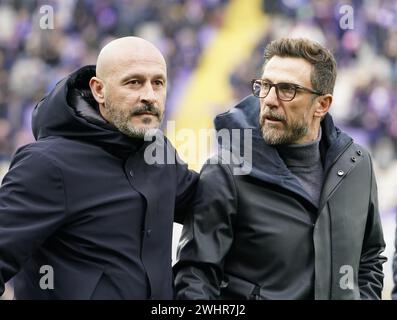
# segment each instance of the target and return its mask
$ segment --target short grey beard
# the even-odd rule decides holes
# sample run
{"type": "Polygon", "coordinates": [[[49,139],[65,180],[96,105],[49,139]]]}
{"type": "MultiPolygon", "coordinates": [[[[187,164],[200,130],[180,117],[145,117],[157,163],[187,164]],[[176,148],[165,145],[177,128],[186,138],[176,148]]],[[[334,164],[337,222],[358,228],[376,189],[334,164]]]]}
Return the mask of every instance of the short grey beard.
{"type": "Polygon", "coordinates": [[[287,126],[287,132],[280,132],[276,129],[267,129],[266,131],[263,125],[261,129],[262,131],[262,135],[266,143],[270,145],[286,145],[295,143],[302,138],[307,134],[309,129],[308,125],[303,122],[296,122],[287,126]]]}
{"type": "Polygon", "coordinates": [[[108,115],[111,121],[110,121],[120,132],[129,137],[134,138],[143,139],[147,133],[151,133],[148,131],[158,128],[137,128],[129,124],[129,120],[130,114],[126,117],[122,114],[115,108],[113,106],[108,100],[105,106],[106,110],[107,108],[108,115]]]}
{"type": "Polygon", "coordinates": [[[127,136],[131,137],[132,138],[136,138],[143,139],[146,133],[146,132],[150,130],[150,128],[136,128],[127,124],[120,124],[114,123],[114,124],[118,130],[127,136]]]}

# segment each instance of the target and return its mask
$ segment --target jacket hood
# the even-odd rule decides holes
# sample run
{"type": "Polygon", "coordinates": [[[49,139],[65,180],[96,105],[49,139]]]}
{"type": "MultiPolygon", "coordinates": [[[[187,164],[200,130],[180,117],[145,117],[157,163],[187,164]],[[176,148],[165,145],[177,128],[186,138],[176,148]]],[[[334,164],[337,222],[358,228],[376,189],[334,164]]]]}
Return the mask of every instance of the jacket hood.
{"type": "Polygon", "coordinates": [[[124,154],[128,154],[136,150],[139,146],[143,144],[143,139],[137,139],[131,138],[123,134],[116,128],[102,117],[99,112],[99,107],[92,95],[89,85],[90,78],[96,74],[96,70],[95,66],[91,65],[80,68],[62,80],[57,83],[56,87],[37,104],[32,115],[32,130],[36,140],[40,140],[47,137],[56,136],[84,141],[98,145],[106,149],[111,153],[124,154]]]}
{"type": "MultiPolygon", "coordinates": [[[[307,199],[311,198],[301,187],[298,181],[295,177],[289,170],[280,156],[276,148],[266,144],[262,136],[259,123],[259,114],[260,110],[259,99],[251,95],[246,97],[230,110],[217,116],[214,122],[216,130],[226,129],[230,131],[234,129],[250,129],[252,133],[252,148],[246,148],[247,152],[252,152],[250,167],[252,168],[249,175],[264,181],[276,184],[282,187],[293,191],[300,194],[307,199]]],[[[320,143],[320,150],[325,174],[337,159],[346,147],[351,144],[352,138],[347,135],[335,126],[331,115],[327,114],[321,122],[322,136],[320,143]]],[[[244,148],[243,143],[244,139],[240,138],[240,154],[236,156],[241,157],[241,152],[244,148]]],[[[221,144],[221,148],[230,148],[230,146],[226,146],[221,144]]]]}

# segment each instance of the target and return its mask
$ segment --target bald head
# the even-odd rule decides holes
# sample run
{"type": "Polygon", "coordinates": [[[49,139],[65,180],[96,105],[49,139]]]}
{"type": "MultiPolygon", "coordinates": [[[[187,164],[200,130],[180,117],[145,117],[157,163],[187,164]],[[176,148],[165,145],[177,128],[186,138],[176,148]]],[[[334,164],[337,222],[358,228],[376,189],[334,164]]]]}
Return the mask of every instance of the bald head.
{"type": "Polygon", "coordinates": [[[110,42],[101,50],[97,60],[96,75],[90,79],[89,84],[93,95],[99,106],[99,111],[103,118],[115,126],[121,132],[132,137],[142,137],[151,129],[159,128],[164,114],[166,95],[167,79],[166,62],[159,50],[151,43],[141,38],[133,37],[123,37],[110,42]]]}
{"type": "Polygon", "coordinates": [[[115,73],[120,67],[122,68],[131,61],[147,61],[157,63],[163,66],[164,70],[166,70],[166,63],[164,58],[160,51],[150,42],[142,38],[130,36],[116,39],[104,46],[98,55],[96,73],[98,77],[105,80],[110,75],[115,73]]]}

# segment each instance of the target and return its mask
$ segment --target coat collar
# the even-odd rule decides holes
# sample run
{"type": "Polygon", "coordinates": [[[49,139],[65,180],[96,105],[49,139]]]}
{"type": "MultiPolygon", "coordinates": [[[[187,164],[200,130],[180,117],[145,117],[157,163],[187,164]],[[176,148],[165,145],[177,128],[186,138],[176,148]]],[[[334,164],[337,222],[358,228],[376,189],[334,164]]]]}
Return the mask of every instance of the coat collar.
{"type": "Polygon", "coordinates": [[[93,97],[88,84],[91,77],[94,76],[96,71],[95,66],[86,66],[77,70],[62,80],[58,82],[55,88],[35,106],[32,116],[32,128],[34,136],[37,140],[43,139],[47,137],[56,136],[83,141],[99,146],[118,157],[125,158],[136,152],[142,147],[144,143],[143,139],[131,138],[123,134],[115,127],[102,118],[98,110],[98,105],[93,97]]]}
{"type": "MultiPolygon", "coordinates": [[[[252,153],[252,162],[249,164],[252,169],[248,175],[264,182],[274,184],[301,196],[314,205],[308,193],[304,191],[296,177],[289,170],[280,156],[276,148],[267,144],[264,140],[262,136],[259,124],[259,100],[255,97],[251,95],[242,100],[230,110],[217,116],[214,121],[216,130],[226,129],[230,131],[234,129],[250,129],[252,132],[252,148],[243,147],[244,139],[240,139],[240,150],[247,150],[252,153]]],[[[335,126],[331,115],[327,114],[321,122],[322,132],[322,137],[320,143],[320,151],[325,173],[326,173],[352,141],[352,138],[342,132],[335,126]]],[[[231,148],[221,144],[221,148],[231,148]]],[[[241,160],[241,152],[239,156],[241,160]]]]}

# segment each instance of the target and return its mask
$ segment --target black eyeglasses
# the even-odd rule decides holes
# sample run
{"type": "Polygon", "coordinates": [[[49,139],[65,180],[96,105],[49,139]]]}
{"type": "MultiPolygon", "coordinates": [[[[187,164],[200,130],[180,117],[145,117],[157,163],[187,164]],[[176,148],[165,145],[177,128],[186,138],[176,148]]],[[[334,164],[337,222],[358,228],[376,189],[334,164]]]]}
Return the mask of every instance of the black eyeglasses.
{"type": "Polygon", "coordinates": [[[305,91],[317,95],[324,95],[321,93],[313,90],[296,84],[290,83],[280,83],[274,84],[264,80],[260,79],[253,79],[251,82],[253,95],[259,98],[265,98],[269,93],[272,87],[275,87],[276,94],[278,98],[283,101],[290,101],[294,99],[298,90],[305,91]]]}

